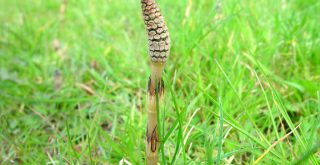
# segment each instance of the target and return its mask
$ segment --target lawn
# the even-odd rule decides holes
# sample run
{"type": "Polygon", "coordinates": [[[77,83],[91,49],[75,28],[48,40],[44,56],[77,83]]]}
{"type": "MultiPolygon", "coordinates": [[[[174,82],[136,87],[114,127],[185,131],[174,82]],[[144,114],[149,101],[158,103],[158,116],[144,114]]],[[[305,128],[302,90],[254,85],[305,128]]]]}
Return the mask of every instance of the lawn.
{"type": "MultiPolygon", "coordinates": [[[[171,35],[171,52],[164,71],[165,93],[164,106],[160,107],[159,113],[161,122],[159,129],[162,146],[159,152],[159,164],[320,164],[320,0],[242,0],[157,0],[164,15],[171,35]]],[[[0,0],[0,164],[145,164],[146,104],[147,85],[150,72],[150,64],[147,47],[147,37],[143,23],[139,0],[0,0]]]]}

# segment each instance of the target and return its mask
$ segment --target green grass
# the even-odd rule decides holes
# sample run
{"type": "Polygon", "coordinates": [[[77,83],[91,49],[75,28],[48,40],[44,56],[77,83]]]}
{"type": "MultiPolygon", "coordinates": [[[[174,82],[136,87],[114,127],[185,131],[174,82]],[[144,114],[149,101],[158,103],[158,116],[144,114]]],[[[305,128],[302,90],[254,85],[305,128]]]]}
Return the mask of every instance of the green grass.
{"type": "MultiPolygon", "coordinates": [[[[159,110],[162,142],[159,160],[163,164],[237,164],[288,164],[320,164],[320,158],[320,45],[320,2],[316,0],[283,0],[253,1],[221,0],[220,7],[217,1],[205,0],[176,1],[168,0],[158,0],[169,27],[172,41],[171,55],[166,66],[164,77],[166,91],[164,105],[159,110]]],[[[146,117],[146,94],[148,78],[150,71],[147,52],[147,41],[138,0],[96,0],[92,1],[80,0],[69,0],[64,14],[60,13],[61,2],[56,0],[37,1],[0,0],[0,164],[117,164],[121,161],[136,164],[144,164],[146,117]],[[52,47],[54,41],[61,46],[56,50],[52,47]]]]}

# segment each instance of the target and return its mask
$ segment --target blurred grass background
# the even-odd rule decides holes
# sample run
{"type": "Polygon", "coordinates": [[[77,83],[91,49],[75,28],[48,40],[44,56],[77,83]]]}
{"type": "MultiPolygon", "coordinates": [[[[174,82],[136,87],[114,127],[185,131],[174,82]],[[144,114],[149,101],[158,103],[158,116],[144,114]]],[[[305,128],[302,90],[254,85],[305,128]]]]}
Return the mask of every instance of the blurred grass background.
{"type": "MultiPolygon", "coordinates": [[[[171,36],[172,48],[165,72],[166,100],[160,112],[162,142],[165,148],[160,152],[160,164],[319,164],[320,108],[320,0],[268,0],[264,1],[242,0],[183,0],[179,1],[157,0],[166,19],[171,36]]],[[[144,164],[144,143],[146,123],[145,100],[148,77],[150,73],[147,51],[147,42],[140,9],[140,1],[136,0],[27,0],[0,0],[0,164],[144,164]]]]}

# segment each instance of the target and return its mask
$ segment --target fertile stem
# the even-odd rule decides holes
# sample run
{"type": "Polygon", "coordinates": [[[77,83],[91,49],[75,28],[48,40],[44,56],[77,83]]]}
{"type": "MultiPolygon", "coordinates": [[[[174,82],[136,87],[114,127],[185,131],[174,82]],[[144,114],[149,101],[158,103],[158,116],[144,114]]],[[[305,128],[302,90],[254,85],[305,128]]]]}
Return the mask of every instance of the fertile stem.
{"type": "Polygon", "coordinates": [[[157,119],[156,102],[157,104],[156,95],[157,93],[159,97],[159,105],[163,104],[162,103],[164,91],[164,85],[162,79],[162,73],[166,62],[169,55],[170,45],[170,41],[168,29],[166,25],[163,17],[158,6],[155,2],[155,0],[141,0],[141,5],[144,18],[144,21],[148,36],[149,55],[151,62],[151,75],[149,79],[148,87],[147,102],[147,111],[148,115],[146,139],[146,149],[147,165],[156,165],[158,158],[158,151],[160,139],[159,140],[157,125],[158,127],[157,119]]]}

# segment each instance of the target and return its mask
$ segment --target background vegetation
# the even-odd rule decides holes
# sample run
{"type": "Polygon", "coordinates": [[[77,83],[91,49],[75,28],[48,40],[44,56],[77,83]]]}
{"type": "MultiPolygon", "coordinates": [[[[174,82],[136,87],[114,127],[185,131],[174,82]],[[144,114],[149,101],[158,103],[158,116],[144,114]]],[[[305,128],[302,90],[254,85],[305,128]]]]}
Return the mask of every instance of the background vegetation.
{"type": "MultiPolygon", "coordinates": [[[[271,0],[265,1],[239,0],[158,0],[169,27],[173,46],[165,72],[166,94],[165,106],[160,110],[162,148],[160,158],[162,164],[286,164],[290,163],[303,164],[319,164],[320,82],[320,0],[271,0]]],[[[147,51],[147,42],[141,14],[139,0],[27,0],[0,0],[0,164],[119,164],[144,164],[144,142],[146,127],[145,99],[148,77],[150,73],[147,51]]]]}

